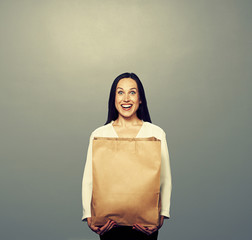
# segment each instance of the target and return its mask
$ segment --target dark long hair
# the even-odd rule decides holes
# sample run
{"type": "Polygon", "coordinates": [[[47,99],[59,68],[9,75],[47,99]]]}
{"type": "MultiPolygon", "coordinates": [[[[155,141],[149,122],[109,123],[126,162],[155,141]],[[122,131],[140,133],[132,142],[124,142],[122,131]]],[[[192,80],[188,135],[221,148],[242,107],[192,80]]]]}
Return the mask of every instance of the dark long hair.
{"type": "Polygon", "coordinates": [[[108,116],[105,125],[118,118],[118,112],[115,106],[115,101],[116,87],[119,81],[124,78],[130,78],[136,81],[138,88],[139,95],[141,102],[137,111],[137,117],[142,120],[151,123],[151,120],[148,109],[143,86],[140,80],[136,74],[126,72],[116,77],[112,84],[110,92],[109,100],[108,105],[108,116]]]}

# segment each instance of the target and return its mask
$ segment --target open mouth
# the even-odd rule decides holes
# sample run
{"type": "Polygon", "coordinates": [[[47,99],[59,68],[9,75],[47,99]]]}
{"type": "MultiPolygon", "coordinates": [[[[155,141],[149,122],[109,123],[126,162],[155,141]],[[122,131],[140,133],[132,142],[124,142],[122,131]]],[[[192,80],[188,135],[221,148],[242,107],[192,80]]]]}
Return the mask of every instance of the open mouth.
{"type": "Polygon", "coordinates": [[[132,107],[134,105],[130,104],[123,104],[120,106],[124,109],[122,110],[129,111],[132,107]]]}

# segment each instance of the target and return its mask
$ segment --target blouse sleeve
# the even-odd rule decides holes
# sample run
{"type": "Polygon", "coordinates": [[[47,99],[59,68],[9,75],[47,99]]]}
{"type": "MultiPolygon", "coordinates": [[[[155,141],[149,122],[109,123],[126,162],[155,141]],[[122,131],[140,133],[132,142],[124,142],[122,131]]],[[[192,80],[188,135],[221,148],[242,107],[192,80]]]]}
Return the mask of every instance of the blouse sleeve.
{"type": "Polygon", "coordinates": [[[92,150],[93,134],[91,134],[89,142],[89,145],[86,160],[83,177],[82,184],[82,202],[83,212],[82,221],[86,221],[86,218],[91,217],[91,207],[92,189],[92,150]]]}
{"type": "Polygon", "coordinates": [[[160,181],[161,201],[161,211],[160,215],[162,215],[168,218],[170,218],[170,204],[172,185],[171,172],[169,155],[165,132],[162,133],[161,144],[161,170],[160,181]]]}

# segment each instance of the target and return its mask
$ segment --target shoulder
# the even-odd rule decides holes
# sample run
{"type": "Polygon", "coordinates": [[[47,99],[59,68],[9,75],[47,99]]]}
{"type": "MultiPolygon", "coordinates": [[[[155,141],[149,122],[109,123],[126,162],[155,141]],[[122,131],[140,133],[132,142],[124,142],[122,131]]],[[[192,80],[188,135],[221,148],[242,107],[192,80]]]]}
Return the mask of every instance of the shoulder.
{"type": "Polygon", "coordinates": [[[95,129],[92,133],[92,135],[98,135],[108,131],[110,128],[110,124],[105,124],[107,125],[101,126],[95,129]]]}
{"type": "Polygon", "coordinates": [[[105,136],[109,134],[111,134],[111,129],[112,131],[111,124],[110,122],[109,124],[107,124],[103,126],[101,126],[97,128],[91,133],[91,137],[101,137],[105,136]]]}
{"type": "Polygon", "coordinates": [[[163,139],[161,138],[165,137],[165,134],[164,130],[160,127],[152,123],[146,122],[144,122],[145,126],[144,130],[147,135],[149,135],[157,137],[159,139],[163,139]]]}
{"type": "Polygon", "coordinates": [[[145,122],[145,126],[150,129],[156,132],[163,133],[165,133],[163,129],[160,127],[154,124],[149,122],[145,122]]]}

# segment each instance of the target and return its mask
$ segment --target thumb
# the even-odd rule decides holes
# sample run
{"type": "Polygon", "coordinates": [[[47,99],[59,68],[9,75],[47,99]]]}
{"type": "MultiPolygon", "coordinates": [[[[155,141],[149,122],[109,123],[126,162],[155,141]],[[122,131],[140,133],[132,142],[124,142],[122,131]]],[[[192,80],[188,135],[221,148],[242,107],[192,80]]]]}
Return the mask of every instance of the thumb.
{"type": "Polygon", "coordinates": [[[148,230],[152,231],[158,228],[155,226],[153,227],[147,227],[147,231],[148,230]]]}
{"type": "Polygon", "coordinates": [[[98,227],[92,226],[92,230],[96,231],[100,231],[100,228],[98,227]]]}

